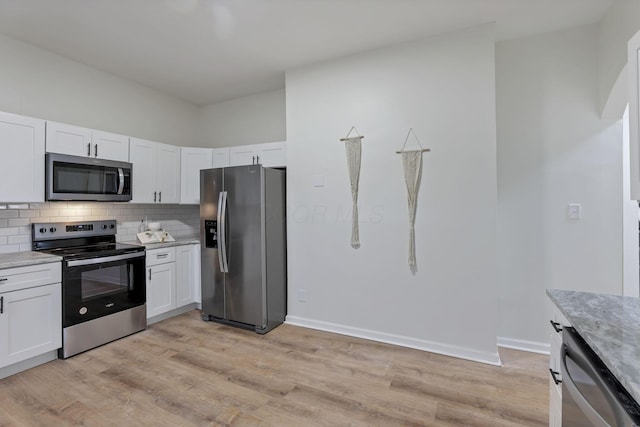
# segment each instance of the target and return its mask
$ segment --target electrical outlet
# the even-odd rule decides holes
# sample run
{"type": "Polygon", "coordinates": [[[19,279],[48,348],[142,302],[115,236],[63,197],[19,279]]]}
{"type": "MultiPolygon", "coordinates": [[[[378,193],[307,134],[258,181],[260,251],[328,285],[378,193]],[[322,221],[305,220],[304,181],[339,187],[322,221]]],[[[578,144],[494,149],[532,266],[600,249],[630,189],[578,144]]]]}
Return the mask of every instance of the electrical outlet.
{"type": "Polygon", "coordinates": [[[304,289],[299,289],[298,292],[298,301],[301,302],[306,302],[306,290],[304,289]]]}
{"type": "Polygon", "coordinates": [[[569,204],[568,207],[567,211],[567,215],[568,219],[577,220],[581,219],[581,205],[579,204],[569,204]]]}

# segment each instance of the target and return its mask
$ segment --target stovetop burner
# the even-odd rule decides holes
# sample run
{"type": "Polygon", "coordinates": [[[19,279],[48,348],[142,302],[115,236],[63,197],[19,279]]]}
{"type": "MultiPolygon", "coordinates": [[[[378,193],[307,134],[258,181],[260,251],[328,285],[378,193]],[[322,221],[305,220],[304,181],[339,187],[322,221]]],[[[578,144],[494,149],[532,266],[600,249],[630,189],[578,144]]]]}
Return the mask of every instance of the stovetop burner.
{"type": "Polygon", "coordinates": [[[61,256],[66,259],[82,257],[101,256],[106,256],[116,254],[143,251],[144,247],[135,245],[119,243],[99,243],[101,244],[80,246],[56,248],[45,249],[41,251],[54,255],[61,256]]]}
{"type": "Polygon", "coordinates": [[[117,231],[115,219],[95,221],[60,223],[32,223],[33,250],[40,251],[60,256],[66,259],[93,258],[133,252],[144,251],[145,247],[136,245],[117,243],[115,236],[117,231]]]}

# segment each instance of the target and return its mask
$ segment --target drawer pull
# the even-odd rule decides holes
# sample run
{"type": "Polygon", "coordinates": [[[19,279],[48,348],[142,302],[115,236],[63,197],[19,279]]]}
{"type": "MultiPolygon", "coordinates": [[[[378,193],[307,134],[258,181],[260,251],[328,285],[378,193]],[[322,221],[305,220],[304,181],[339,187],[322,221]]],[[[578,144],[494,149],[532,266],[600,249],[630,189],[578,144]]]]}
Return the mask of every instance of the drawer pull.
{"type": "Polygon", "coordinates": [[[555,376],[560,374],[561,373],[554,371],[550,368],[549,370],[555,384],[558,385],[562,383],[562,380],[560,380],[555,376]]]}
{"type": "Polygon", "coordinates": [[[3,314],[4,308],[4,296],[0,297],[0,314],[3,314]]]}
{"type": "Polygon", "coordinates": [[[165,258],[170,254],[166,253],[163,253],[165,254],[159,254],[155,256],[158,258],[165,258]]]}
{"type": "Polygon", "coordinates": [[[149,281],[151,281],[152,274],[152,270],[150,268],[149,270],[149,281]]]}
{"type": "Polygon", "coordinates": [[[3,282],[8,280],[8,278],[0,278],[0,282],[3,282]]]}
{"type": "Polygon", "coordinates": [[[555,331],[558,333],[562,332],[562,328],[560,326],[561,324],[552,320],[550,320],[550,322],[555,331]]]}

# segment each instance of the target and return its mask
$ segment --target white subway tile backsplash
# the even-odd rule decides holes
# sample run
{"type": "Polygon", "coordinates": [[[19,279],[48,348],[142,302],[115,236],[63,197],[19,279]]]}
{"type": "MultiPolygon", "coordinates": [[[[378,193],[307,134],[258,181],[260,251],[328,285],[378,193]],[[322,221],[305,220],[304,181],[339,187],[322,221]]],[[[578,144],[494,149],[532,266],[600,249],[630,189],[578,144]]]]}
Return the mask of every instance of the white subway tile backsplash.
{"type": "Polygon", "coordinates": [[[163,223],[163,228],[176,237],[197,235],[199,231],[199,207],[192,205],[187,206],[175,205],[146,205],[119,203],[80,202],[47,202],[29,204],[28,209],[6,210],[0,210],[0,253],[28,251],[32,249],[31,234],[31,224],[35,222],[60,222],[117,219],[118,232],[116,237],[117,241],[135,241],[140,221],[145,219],[149,222],[155,221],[163,223]]]}
{"type": "Polygon", "coordinates": [[[0,218],[18,218],[19,216],[19,212],[14,210],[0,210],[0,218]]]}
{"type": "MultiPolygon", "coordinates": [[[[28,218],[18,218],[16,219],[12,219],[6,220],[7,222],[5,226],[9,227],[28,226],[32,221],[28,218]]],[[[42,221],[39,218],[38,221],[42,221]]]]}

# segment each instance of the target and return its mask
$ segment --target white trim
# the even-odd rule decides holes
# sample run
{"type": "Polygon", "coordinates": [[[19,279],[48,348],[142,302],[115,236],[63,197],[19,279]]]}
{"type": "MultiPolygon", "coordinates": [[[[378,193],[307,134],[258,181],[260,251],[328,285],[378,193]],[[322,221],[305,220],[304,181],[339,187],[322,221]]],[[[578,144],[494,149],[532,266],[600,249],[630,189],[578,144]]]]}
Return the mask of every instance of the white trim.
{"type": "Polygon", "coordinates": [[[497,366],[502,366],[496,347],[496,353],[479,351],[474,349],[429,341],[398,335],[332,323],[288,315],[285,321],[286,324],[335,333],[343,335],[366,339],[419,350],[450,356],[497,366]]]}
{"type": "Polygon", "coordinates": [[[541,354],[550,355],[550,344],[548,343],[538,342],[505,337],[497,337],[497,343],[498,347],[508,348],[518,350],[541,354]]]}
{"type": "Polygon", "coordinates": [[[53,350],[48,352],[41,355],[30,358],[2,368],[0,368],[0,379],[2,379],[18,373],[57,359],[58,357],[58,350],[53,350]]]}

